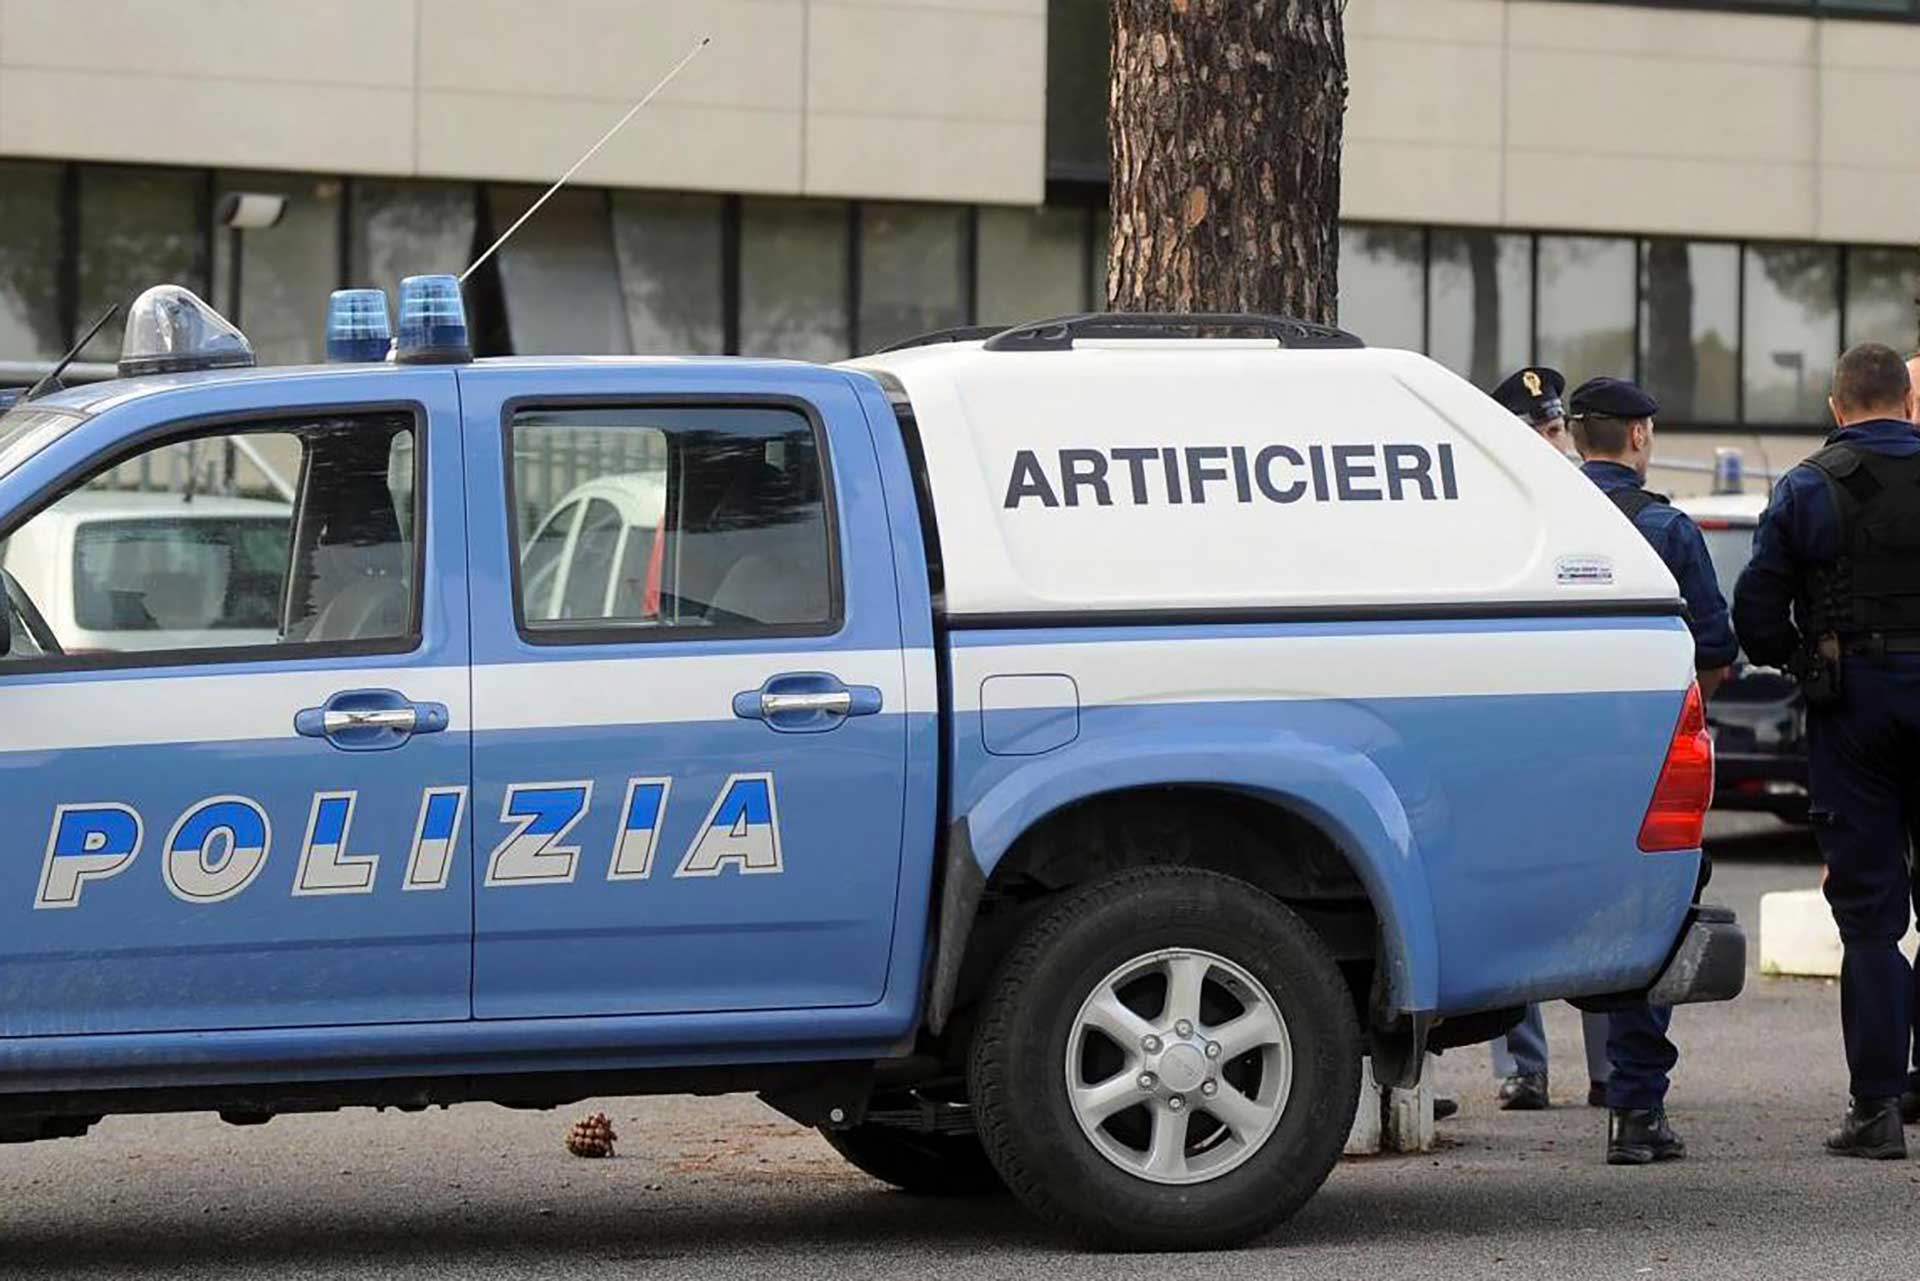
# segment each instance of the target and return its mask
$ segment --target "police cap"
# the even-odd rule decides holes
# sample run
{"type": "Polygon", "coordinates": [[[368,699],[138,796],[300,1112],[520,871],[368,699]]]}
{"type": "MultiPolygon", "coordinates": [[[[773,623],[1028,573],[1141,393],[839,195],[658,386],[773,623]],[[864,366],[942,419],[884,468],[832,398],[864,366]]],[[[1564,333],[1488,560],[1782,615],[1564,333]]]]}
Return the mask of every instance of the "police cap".
{"type": "Polygon", "coordinates": [[[1527,367],[1513,374],[1497,386],[1491,393],[1493,399],[1511,412],[1537,425],[1566,416],[1561,397],[1565,389],[1565,378],[1559,371],[1546,367],[1527,367]]]}
{"type": "Polygon", "coordinates": [[[1655,417],[1659,412],[1659,404],[1654,398],[1632,381],[1607,377],[1596,377],[1588,380],[1577,388],[1570,399],[1572,415],[1576,419],[1594,417],[1632,420],[1655,417]]]}

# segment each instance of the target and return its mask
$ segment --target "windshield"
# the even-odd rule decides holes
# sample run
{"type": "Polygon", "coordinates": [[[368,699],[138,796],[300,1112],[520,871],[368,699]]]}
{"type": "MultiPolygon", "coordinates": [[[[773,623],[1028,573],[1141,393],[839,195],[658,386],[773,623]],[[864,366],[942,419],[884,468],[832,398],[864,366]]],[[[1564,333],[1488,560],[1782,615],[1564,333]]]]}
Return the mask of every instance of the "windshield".
{"type": "Polygon", "coordinates": [[[78,627],[99,631],[185,631],[277,628],[281,595],[289,557],[290,524],[286,518],[172,518],[92,521],[78,527],[74,553],[74,614],[78,627]]]}
{"type": "Polygon", "coordinates": [[[83,422],[86,416],[66,410],[17,406],[0,416],[0,478],[4,478],[30,457],[83,422]]]}
{"type": "Polygon", "coordinates": [[[1750,558],[1754,529],[1749,526],[1731,526],[1711,527],[1703,526],[1702,532],[1722,595],[1731,601],[1737,579],[1750,558]]]}

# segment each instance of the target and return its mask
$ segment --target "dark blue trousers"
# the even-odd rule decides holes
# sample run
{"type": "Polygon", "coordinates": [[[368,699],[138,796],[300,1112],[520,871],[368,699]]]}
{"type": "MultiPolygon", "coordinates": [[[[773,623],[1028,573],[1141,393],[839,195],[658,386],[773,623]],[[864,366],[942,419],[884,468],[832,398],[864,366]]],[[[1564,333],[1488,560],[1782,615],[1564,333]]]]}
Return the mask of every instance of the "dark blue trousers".
{"type": "Polygon", "coordinates": [[[1808,713],[1811,820],[1828,872],[1825,892],[1842,939],[1841,1014],[1852,1095],[1863,1101],[1899,1096],[1906,1083],[1920,993],[1912,969],[1898,949],[1920,899],[1909,848],[1909,833],[1920,818],[1920,656],[1896,655],[1882,660],[1846,659],[1841,706],[1808,713]]]}
{"type": "Polygon", "coordinates": [[[1672,1015],[1671,1007],[1642,1006],[1609,1014],[1607,1050],[1612,1070],[1607,1082],[1608,1108],[1643,1110],[1662,1107],[1670,1082],[1669,1075],[1678,1060],[1678,1051],[1667,1035],[1672,1015]]]}

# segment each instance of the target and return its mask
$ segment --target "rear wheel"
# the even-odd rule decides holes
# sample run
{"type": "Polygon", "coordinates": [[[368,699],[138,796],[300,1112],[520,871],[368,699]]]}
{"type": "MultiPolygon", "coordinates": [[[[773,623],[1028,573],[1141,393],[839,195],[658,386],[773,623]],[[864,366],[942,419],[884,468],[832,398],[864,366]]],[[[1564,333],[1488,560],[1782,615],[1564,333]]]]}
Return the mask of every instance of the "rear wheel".
{"type": "Polygon", "coordinates": [[[1040,1216],[1101,1248],[1198,1249],[1237,1245],[1288,1218],[1320,1187],[1341,1152],[1357,1102],[1360,1041],[1349,992],[1323,943],[1294,913],[1255,887],[1229,877],[1191,869],[1157,868],[1124,873],[1071,894],[1033,925],[1007,958],[990,989],[973,1047],[970,1084],[981,1141],[1010,1188],[1040,1216]]]}
{"type": "Polygon", "coordinates": [[[1002,1194],[1006,1189],[976,1136],[968,1134],[926,1134],[885,1126],[866,1124],[846,1129],[820,1131],[828,1143],[852,1165],[876,1179],[914,1196],[957,1197],[1002,1194]]]}

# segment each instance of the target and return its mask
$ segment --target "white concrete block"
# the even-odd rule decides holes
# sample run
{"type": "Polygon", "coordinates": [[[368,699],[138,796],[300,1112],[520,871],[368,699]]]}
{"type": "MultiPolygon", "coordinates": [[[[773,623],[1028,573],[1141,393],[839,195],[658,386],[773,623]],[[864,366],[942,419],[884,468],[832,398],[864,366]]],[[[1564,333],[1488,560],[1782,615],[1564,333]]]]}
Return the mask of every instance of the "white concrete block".
{"type": "MultiPolygon", "coordinates": [[[[1822,891],[1815,889],[1773,892],[1761,896],[1759,923],[1759,967],[1763,975],[1836,978],[1840,975],[1843,951],[1840,938],[1822,891]]],[[[1910,929],[1901,947],[1911,960],[1920,946],[1920,936],[1910,929]]]]}
{"type": "Polygon", "coordinates": [[[1370,1059],[1363,1059],[1361,1067],[1361,1082],[1354,1122],[1343,1152],[1349,1156],[1377,1154],[1381,1150],[1383,1127],[1383,1110],[1381,1092],[1374,1079],[1370,1059]]]}
{"type": "Polygon", "coordinates": [[[1421,1075],[1420,1085],[1412,1089],[1393,1089],[1386,1092],[1384,1147],[1397,1152],[1425,1152],[1433,1149],[1436,1137],[1434,1107],[1433,1064],[1430,1056],[1421,1075]]]}

